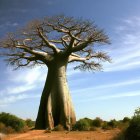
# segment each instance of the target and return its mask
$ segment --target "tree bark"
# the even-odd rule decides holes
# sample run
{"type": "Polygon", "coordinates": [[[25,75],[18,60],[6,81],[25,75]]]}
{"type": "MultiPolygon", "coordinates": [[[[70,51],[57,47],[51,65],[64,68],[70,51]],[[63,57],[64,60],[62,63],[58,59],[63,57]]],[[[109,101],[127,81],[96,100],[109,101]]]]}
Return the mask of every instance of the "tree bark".
{"type": "Polygon", "coordinates": [[[73,107],[71,98],[67,83],[66,75],[67,61],[65,60],[59,60],[57,57],[48,67],[48,73],[44,88],[42,94],[39,108],[38,115],[36,121],[35,128],[38,129],[51,129],[51,130],[56,126],[60,124],[61,125],[66,129],[70,129],[71,128],[74,123],[75,125],[76,119],[74,109],[73,107]]]}

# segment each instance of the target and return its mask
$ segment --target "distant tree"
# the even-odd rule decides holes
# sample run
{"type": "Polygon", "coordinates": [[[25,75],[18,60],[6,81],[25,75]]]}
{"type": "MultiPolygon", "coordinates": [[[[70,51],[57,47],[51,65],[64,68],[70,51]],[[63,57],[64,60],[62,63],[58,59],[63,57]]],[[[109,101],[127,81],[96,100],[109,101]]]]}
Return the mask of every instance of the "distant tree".
{"type": "Polygon", "coordinates": [[[38,129],[45,129],[47,128],[52,129],[59,124],[60,124],[66,128],[70,128],[76,121],[75,114],[71,99],[70,94],[67,83],[66,74],[67,64],[74,62],[79,62],[75,69],[86,70],[92,71],[101,70],[102,67],[101,62],[104,61],[110,61],[109,56],[105,52],[99,51],[95,47],[96,43],[101,45],[109,43],[109,38],[104,32],[91,22],[87,20],[77,19],[72,17],[58,16],[54,16],[52,17],[47,17],[41,20],[35,20],[31,22],[24,28],[14,33],[9,33],[5,38],[0,41],[1,55],[5,56],[8,63],[15,66],[15,70],[22,67],[29,67],[37,65],[44,65],[48,67],[48,73],[44,88],[42,94],[38,114],[36,121],[35,128],[38,129]]]}

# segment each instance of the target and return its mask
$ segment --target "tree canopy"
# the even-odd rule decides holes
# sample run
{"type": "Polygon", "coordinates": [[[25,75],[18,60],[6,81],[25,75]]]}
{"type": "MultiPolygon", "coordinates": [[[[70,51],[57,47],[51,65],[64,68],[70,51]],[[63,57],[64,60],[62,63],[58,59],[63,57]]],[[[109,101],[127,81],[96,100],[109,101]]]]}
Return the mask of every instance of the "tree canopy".
{"type": "Polygon", "coordinates": [[[61,16],[56,16],[48,17],[38,20],[34,20],[29,23],[24,27],[20,29],[13,33],[8,33],[7,36],[0,40],[0,50],[1,48],[0,55],[2,56],[6,56],[5,60],[10,64],[16,67],[14,68],[16,69],[21,67],[28,66],[42,65],[44,64],[48,66],[57,54],[61,54],[63,58],[68,57],[68,63],[76,61],[76,62],[80,62],[74,69],[87,70],[99,70],[102,68],[101,61],[110,61],[109,56],[104,52],[95,50],[94,47],[95,44],[106,44],[110,43],[108,37],[103,30],[98,28],[94,23],[88,20],[84,20],[80,18],[78,19],[71,17],[67,17],[63,15],[59,15],[61,16]]]}

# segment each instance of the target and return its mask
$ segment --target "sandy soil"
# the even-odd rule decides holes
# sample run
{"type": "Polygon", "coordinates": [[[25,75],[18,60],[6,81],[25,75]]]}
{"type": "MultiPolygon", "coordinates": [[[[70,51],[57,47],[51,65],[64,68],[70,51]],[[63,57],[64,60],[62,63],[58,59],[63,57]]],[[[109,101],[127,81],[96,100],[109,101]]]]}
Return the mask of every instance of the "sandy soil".
{"type": "Polygon", "coordinates": [[[4,140],[110,140],[116,135],[119,133],[119,130],[115,129],[114,130],[100,131],[102,130],[94,131],[89,131],[77,132],[79,131],[71,132],[62,131],[56,132],[46,133],[45,131],[41,130],[33,130],[25,133],[19,134],[13,134],[6,136],[4,140]]]}

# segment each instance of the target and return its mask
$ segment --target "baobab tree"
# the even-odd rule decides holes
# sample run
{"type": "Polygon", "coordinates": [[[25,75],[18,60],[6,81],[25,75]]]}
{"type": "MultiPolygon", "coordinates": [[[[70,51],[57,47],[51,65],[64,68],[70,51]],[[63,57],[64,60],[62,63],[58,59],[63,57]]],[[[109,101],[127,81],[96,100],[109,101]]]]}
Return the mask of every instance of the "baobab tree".
{"type": "Polygon", "coordinates": [[[57,16],[47,17],[43,19],[39,20],[35,20],[29,23],[23,28],[14,33],[10,33],[4,38],[0,40],[1,55],[5,56],[8,63],[12,65],[17,69],[23,67],[29,67],[37,65],[45,65],[48,69],[47,76],[44,88],[42,94],[38,114],[36,121],[35,128],[38,129],[52,129],[59,124],[68,130],[76,121],[75,113],[73,107],[71,98],[67,83],[66,72],[68,64],[74,62],[78,62],[75,68],[76,69],[93,71],[100,70],[102,67],[101,61],[110,61],[109,57],[106,53],[102,51],[98,51],[97,46],[95,50],[96,43],[101,45],[109,43],[109,39],[107,35],[100,29],[90,21],[76,18],[63,16],[57,16]]]}

